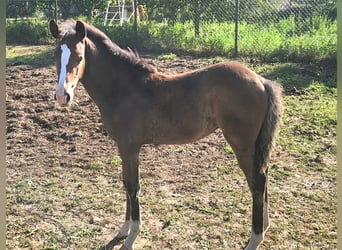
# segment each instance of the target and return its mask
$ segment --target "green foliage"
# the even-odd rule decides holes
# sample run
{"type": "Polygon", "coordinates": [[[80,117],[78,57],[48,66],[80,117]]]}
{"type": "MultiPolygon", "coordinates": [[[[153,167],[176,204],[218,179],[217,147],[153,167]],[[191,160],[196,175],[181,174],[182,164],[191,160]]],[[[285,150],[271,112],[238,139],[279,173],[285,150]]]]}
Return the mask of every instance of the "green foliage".
{"type": "Polygon", "coordinates": [[[57,3],[57,6],[60,17],[64,19],[68,18],[75,15],[83,15],[89,17],[92,15],[92,10],[97,9],[104,10],[107,4],[107,0],[86,0],[78,1],[72,0],[64,1],[46,0],[24,1],[12,0],[8,0],[6,4],[6,18],[17,18],[39,16],[50,19],[54,17],[55,4],[57,3]]]}
{"type": "Polygon", "coordinates": [[[35,11],[37,7],[37,5],[36,1],[32,1],[32,3],[28,5],[28,1],[19,1],[9,0],[7,1],[6,2],[6,16],[9,17],[18,18],[16,17],[33,16],[35,13],[35,11]]]}
{"type": "Polygon", "coordinates": [[[44,22],[35,20],[15,21],[10,21],[6,20],[6,44],[33,44],[31,45],[47,44],[53,40],[50,35],[48,31],[48,21],[44,22]]]}
{"type": "Polygon", "coordinates": [[[299,24],[293,17],[286,20],[282,20],[267,27],[258,27],[257,25],[245,24],[240,24],[239,41],[240,55],[254,58],[258,58],[262,60],[271,61],[277,60],[282,61],[309,61],[329,57],[336,57],[337,45],[337,39],[336,22],[332,22],[323,17],[314,17],[311,24],[308,20],[299,24]],[[297,32],[305,30],[307,32],[297,32]]]}
{"type": "MultiPolygon", "coordinates": [[[[266,26],[259,23],[240,22],[239,27],[238,45],[240,57],[250,58],[261,61],[309,61],[332,57],[336,59],[337,43],[337,21],[331,21],[324,17],[317,17],[298,23],[294,17],[289,18],[266,26]],[[307,32],[297,32],[303,29],[307,32]]],[[[92,20],[82,15],[81,20],[93,22],[98,28],[102,30],[116,43],[120,46],[140,50],[156,50],[165,52],[199,54],[203,55],[232,57],[234,53],[234,23],[201,23],[199,36],[194,36],[194,26],[192,22],[177,22],[173,24],[149,22],[139,22],[137,33],[132,23],[124,23],[124,25],[104,26],[98,19],[92,20]]],[[[48,31],[47,22],[31,21],[23,22],[7,21],[7,43],[14,44],[50,44],[53,40],[48,31]]]]}
{"type": "MultiPolygon", "coordinates": [[[[303,60],[307,61],[329,57],[336,57],[337,39],[336,22],[332,22],[322,17],[314,17],[311,24],[309,21],[303,22],[301,29],[308,32],[298,34],[298,25],[293,17],[267,26],[258,24],[250,24],[245,22],[239,23],[239,35],[238,44],[240,56],[252,58],[264,61],[299,61],[303,60]]],[[[193,37],[194,29],[191,22],[184,23],[176,23],[172,25],[160,24],[152,24],[148,27],[150,32],[148,36],[153,42],[143,47],[151,49],[152,44],[154,49],[165,49],[177,52],[177,51],[200,54],[219,55],[232,56],[234,49],[234,23],[207,23],[201,25],[201,31],[198,37],[193,37]]],[[[141,41],[146,40],[139,34],[141,41]]]]}

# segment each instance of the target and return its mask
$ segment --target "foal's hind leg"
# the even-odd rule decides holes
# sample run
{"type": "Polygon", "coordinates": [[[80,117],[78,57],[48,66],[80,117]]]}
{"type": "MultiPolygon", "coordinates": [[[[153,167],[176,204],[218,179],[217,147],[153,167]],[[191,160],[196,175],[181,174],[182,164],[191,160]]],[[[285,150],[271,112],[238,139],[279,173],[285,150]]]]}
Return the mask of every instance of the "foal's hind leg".
{"type": "Polygon", "coordinates": [[[253,201],[252,222],[252,228],[251,237],[248,244],[244,250],[250,250],[257,249],[262,242],[266,231],[269,225],[268,205],[267,200],[267,173],[260,173],[258,169],[261,169],[254,165],[254,143],[250,143],[249,146],[241,147],[242,143],[239,147],[232,143],[232,147],[235,153],[241,169],[242,169],[246,177],[250,190],[252,194],[253,201]]]}
{"type": "Polygon", "coordinates": [[[256,173],[255,176],[254,186],[252,190],[253,201],[252,224],[252,229],[251,238],[248,244],[245,249],[248,250],[253,249],[257,249],[258,247],[264,239],[264,235],[269,226],[268,204],[267,197],[267,173],[256,173]]]}

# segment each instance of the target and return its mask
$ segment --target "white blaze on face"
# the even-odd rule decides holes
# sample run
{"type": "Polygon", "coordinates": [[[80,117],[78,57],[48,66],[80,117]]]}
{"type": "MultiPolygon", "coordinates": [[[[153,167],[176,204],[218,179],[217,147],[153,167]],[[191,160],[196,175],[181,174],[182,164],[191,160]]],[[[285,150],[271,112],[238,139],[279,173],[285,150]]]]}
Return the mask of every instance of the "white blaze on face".
{"type": "Polygon", "coordinates": [[[60,46],[62,51],[61,56],[61,68],[59,81],[59,85],[64,84],[64,83],[66,79],[66,67],[68,63],[71,53],[69,47],[68,49],[67,45],[64,44],[60,46]]]}
{"type": "Polygon", "coordinates": [[[61,47],[62,52],[61,55],[61,66],[60,70],[59,81],[58,86],[56,90],[56,98],[58,103],[62,105],[62,104],[66,104],[65,86],[67,70],[66,67],[69,61],[71,53],[69,48],[68,48],[66,44],[62,44],[61,47]]]}

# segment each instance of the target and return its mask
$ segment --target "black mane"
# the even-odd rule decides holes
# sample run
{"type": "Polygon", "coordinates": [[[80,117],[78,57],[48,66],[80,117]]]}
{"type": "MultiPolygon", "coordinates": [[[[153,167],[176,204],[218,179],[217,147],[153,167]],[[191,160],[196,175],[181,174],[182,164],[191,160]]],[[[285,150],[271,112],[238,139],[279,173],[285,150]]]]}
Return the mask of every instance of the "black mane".
{"type": "MultiPolygon", "coordinates": [[[[107,51],[114,56],[122,60],[131,65],[138,70],[143,71],[148,73],[152,73],[157,72],[157,69],[153,66],[149,64],[143,59],[139,56],[138,52],[129,48],[125,50],[121,48],[115,43],[103,32],[97,28],[84,22],[85,27],[87,31],[87,37],[95,43],[101,43],[107,51]]],[[[71,19],[66,21],[61,24],[61,31],[60,31],[62,38],[71,34],[75,34],[76,21],[71,19]]]]}

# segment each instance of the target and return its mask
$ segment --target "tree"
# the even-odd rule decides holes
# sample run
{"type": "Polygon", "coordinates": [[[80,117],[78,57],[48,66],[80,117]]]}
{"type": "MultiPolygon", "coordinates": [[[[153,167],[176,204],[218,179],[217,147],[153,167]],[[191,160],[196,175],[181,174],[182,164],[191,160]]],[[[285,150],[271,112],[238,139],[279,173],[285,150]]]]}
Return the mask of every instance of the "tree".
{"type": "Polygon", "coordinates": [[[33,16],[36,10],[36,1],[24,0],[8,0],[6,6],[6,17],[9,18],[13,18],[28,17],[33,16]]]}
{"type": "MultiPolygon", "coordinates": [[[[30,17],[34,16],[38,12],[44,14],[48,18],[54,18],[55,2],[56,0],[8,0],[6,8],[7,8],[6,13],[7,17],[15,17],[13,18],[22,17],[30,17]]],[[[95,8],[105,10],[107,4],[107,0],[57,0],[58,14],[64,19],[75,16],[81,15],[91,17],[92,12],[95,8]]]]}

